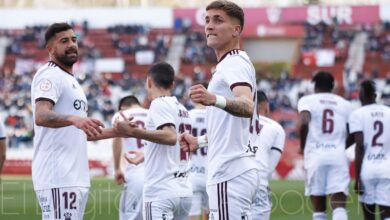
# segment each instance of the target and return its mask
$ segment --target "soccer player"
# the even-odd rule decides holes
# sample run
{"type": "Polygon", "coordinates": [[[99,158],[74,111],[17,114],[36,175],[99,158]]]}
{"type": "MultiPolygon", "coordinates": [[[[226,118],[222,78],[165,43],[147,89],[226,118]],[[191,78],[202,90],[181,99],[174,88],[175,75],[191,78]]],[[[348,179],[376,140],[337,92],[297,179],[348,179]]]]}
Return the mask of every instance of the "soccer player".
{"type": "Polygon", "coordinates": [[[0,120],[0,174],[1,176],[3,166],[6,159],[6,150],[7,146],[6,141],[6,132],[5,127],[3,121],[4,120],[0,120]]]}
{"type": "Polygon", "coordinates": [[[157,63],[149,70],[145,86],[148,98],[151,102],[146,124],[146,129],[138,128],[133,121],[129,123],[126,121],[117,121],[114,126],[119,132],[128,136],[146,140],[145,149],[145,180],[143,193],[144,205],[144,209],[143,216],[145,220],[154,219],[172,219],[183,220],[188,218],[188,213],[191,207],[192,195],[192,189],[188,178],[188,174],[190,167],[188,163],[188,153],[181,151],[178,141],[178,134],[185,132],[191,133],[191,120],[188,112],[184,106],[177,101],[176,97],[172,96],[171,91],[174,85],[174,70],[168,63],[157,63]]]}
{"type": "MultiPolygon", "coordinates": [[[[144,164],[142,163],[136,165],[125,162],[124,167],[124,172],[121,166],[123,161],[122,158],[122,149],[126,152],[133,152],[134,150],[138,150],[142,151],[143,147],[142,140],[137,138],[114,138],[112,147],[113,149],[115,176],[115,181],[119,184],[125,184],[121,196],[119,206],[119,220],[135,220],[142,219],[142,195],[144,180],[144,164]]],[[[140,128],[144,128],[146,123],[147,113],[146,109],[142,108],[137,98],[131,95],[122,98],[119,102],[119,109],[126,118],[133,119],[140,128]]],[[[117,118],[121,117],[120,113],[116,113],[113,117],[113,125],[117,118]]]]}
{"type": "Polygon", "coordinates": [[[206,106],[207,135],[197,137],[187,134],[181,135],[180,140],[183,150],[191,151],[208,144],[208,171],[207,192],[209,197],[210,219],[251,219],[251,205],[254,199],[259,180],[258,169],[251,144],[249,129],[253,119],[258,115],[255,109],[256,97],[256,83],[255,70],[247,54],[240,49],[240,36],[242,32],[244,23],[244,14],[242,9],[233,2],[225,1],[214,1],[206,7],[205,23],[205,32],[208,46],[214,49],[218,62],[216,69],[207,89],[200,84],[192,86],[190,90],[190,98],[195,102],[206,106]]]}
{"type": "MultiPolygon", "coordinates": [[[[208,198],[206,189],[207,169],[207,146],[199,149],[192,153],[191,157],[191,161],[192,165],[189,176],[192,185],[193,191],[193,197],[191,210],[189,214],[191,220],[200,220],[203,211],[203,220],[208,219],[207,215],[209,211],[208,204],[208,198]]],[[[205,106],[195,103],[195,108],[189,111],[190,118],[192,119],[192,135],[195,137],[207,134],[206,133],[206,111],[205,106]]],[[[202,84],[207,88],[207,82],[202,84]]]]}
{"type": "Polygon", "coordinates": [[[280,124],[268,117],[270,111],[267,97],[263,91],[257,91],[258,104],[257,108],[259,116],[254,127],[251,129],[259,135],[255,144],[258,148],[256,152],[256,158],[259,165],[260,181],[260,185],[257,192],[255,202],[252,207],[253,219],[266,220],[270,219],[270,214],[272,206],[271,193],[269,186],[269,180],[277,165],[281,157],[285,142],[285,132],[280,124]]]}
{"type": "Polygon", "coordinates": [[[350,103],[340,96],[331,93],[334,86],[334,79],[331,73],[327,72],[319,72],[314,76],[312,80],[315,84],[315,94],[308,95],[301,98],[298,103],[298,110],[300,114],[301,125],[300,130],[301,149],[304,154],[304,166],[306,173],[305,194],[310,197],[314,209],[313,220],[319,220],[326,219],[326,196],[330,195],[331,205],[333,212],[333,219],[343,220],[347,220],[347,213],[345,207],[346,196],[348,195],[348,187],[350,179],[348,161],[345,151],[346,147],[348,130],[348,117],[351,112],[351,107],[350,103]]]}
{"type": "Polygon", "coordinates": [[[359,198],[363,208],[365,220],[375,220],[375,209],[378,204],[380,213],[381,219],[386,220],[390,220],[390,175],[389,171],[390,163],[390,108],[376,103],[376,92],[375,83],[370,80],[361,82],[360,93],[360,99],[362,107],[353,111],[349,118],[350,133],[354,135],[356,146],[355,155],[356,176],[355,191],[360,195],[359,198]]]}
{"type": "Polygon", "coordinates": [[[34,188],[42,211],[42,219],[82,219],[88,195],[90,184],[87,150],[87,140],[96,140],[107,137],[112,137],[116,135],[114,129],[104,129],[102,123],[98,120],[87,117],[87,100],[84,92],[72,72],[72,67],[78,58],[78,49],[76,35],[67,23],[54,23],[47,28],[45,35],[46,47],[49,53],[50,61],[39,69],[33,79],[31,89],[31,97],[34,125],[34,153],[32,163],[32,176],[34,188]]]}

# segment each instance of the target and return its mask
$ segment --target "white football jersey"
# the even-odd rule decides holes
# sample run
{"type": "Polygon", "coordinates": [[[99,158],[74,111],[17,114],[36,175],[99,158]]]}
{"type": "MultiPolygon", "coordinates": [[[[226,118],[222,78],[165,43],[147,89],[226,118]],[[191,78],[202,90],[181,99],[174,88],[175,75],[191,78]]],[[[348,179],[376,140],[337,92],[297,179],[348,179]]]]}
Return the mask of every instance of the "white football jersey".
{"type": "Polygon", "coordinates": [[[347,134],[347,129],[348,117],[351,112],[351,104],[343,98],[337,95],[330,93],[317,93],[302,97],[298,103],[298,112],[306,111],[310,112],[311,118],[309,125],[309,130],[304,151],[304,162],[305,168],[321,166],[322,165],[339,165],[337,164],[347,165],[347,158],[345,153],[347,134]]]}
{"type": "Polygon", "coordinates": [[[259,165],[259,171],[262,182],[267,184],[268,186],[268,182],[269,174],[274,171],[269,171],[269,155],[272,150],[276,150],[282,153],[284,149],[285,139],[285,132],[281,125],[275,121],[269,118],[259,115],[258,124],[256,129],[259,131],[259,136],[256,141],[254,145],[258,148],[256,152],[256,159],[259,165]]]}
{"type": "MultiPolygon", "coordinates": [[[[191,161],[192,165],[190,175],[191,179],[194,178],[200,178],[204,180],[205,182],[207,175],[207,147],[203,147],[194,152],[191,153],[191,161]]],[[[201,136],[206,134],[206,109],[193,109],[188,112],[192,121],[192,135],[196,137],[201,136]]]]}
{"type": "Polygon", "coordinates": [[[6,137],[6,132],[3,120],[0,118],[0,140],[3,139],[7,138],[6,137]]]}
{"type": "Polygon", "coordinates": [[[90,187],[90,182],[87,151],[87,136],[83,131],[73,126],[69,126],[58,128],[51,128],[35,125],[35,104],[37,100],[46,100],[54,103],[53,110],[54,112],[65,115],[76,115],[82,117],[87,117],[88,106],[86,97],[82,88],[76,79],[72,74],[68,73],[53,62],[49,62],[38,70],[33,79],[31,89],[31,98],[34,122],[34,153],[32,161],[32,177],[35,190],[43,190],[52,188],[67,187],[90,187]]]}
{"type": "MultiPolygon", "coordinates": [[[[164,145],[146,141],[144,149],[145,155],[145,174],[144,197],[145,202],[181,197],[188,197],[192,196],[192,190],[191,185],[188,179],[188,172],[190,168],[189,159],[189,154],[180,150],[180,146],[178,140],[175,146],[164,145]]],[[[151,102],[146,125],[147,130],[158,130],[162,128],[166,125],[171,125],[175,126],[178,138],[180,133],[186,132],[191,133],[191,120],[185,107],[179,103],[176,97],[168,96],[163,97],[158,97],[151,102]]]]}
{"type": "MultiPolygon", "coordinates": [[[[229,180],[251,169],[258,169],[256,163],[254,156],[254,152],[250,148],[250,135],[249,131],[252,120],[251,118],[236,117],[222,109],[212,106],[207,106],[207,119],[208,151],[208,184],[210,185],[229,180]]],[[[232,90],[236,86],[249,86],[251,89],[256,104],[256,79],[255,70],[247,54],[243,51],[234,49],[225,54],[218,63],[215,71],[209,83],[208,91],[214,94],[230,98],[234,97],[232,90]]],[[[253,119],[257,117],[255,108],[254,110],[253,119]]]]}
{"type": "Polygon", "coordinates": [[[349,123],[350,133],[363,132],[364,142],[364,156],[362,165],[361,176],[363,179],[384,178],[390,179],[390,174],[389,170],[390,164],[390,108],[383,105],[374,104],[364,106],[353,111],[349,118],[349,123]]]}
{"type": "MultiPolygon", "coordinates": [[[[147,118],[148,110],[141,107],[137,107],[129,109],[122,111],[122,112],[126,118],[134,117],[133,120],[140,128],[145,128],[147,118]]],[[[124,169],[125,180],[129,180],[133,178],[137,178],[140,175],[144,175],[144,162],[137,165],[131,164],[126,161],[122,159],[124,157],[121,157],[122,162],[124,169]]],[[[123,138],[122,153],[125,153],[130,150],[139,150],[143,152],[144,142],[142,139],[136,138],[123,138]]],[[[122,118],[119,112],[113,116],[112,121],[112,125],[117,118],[122,118]]]]}

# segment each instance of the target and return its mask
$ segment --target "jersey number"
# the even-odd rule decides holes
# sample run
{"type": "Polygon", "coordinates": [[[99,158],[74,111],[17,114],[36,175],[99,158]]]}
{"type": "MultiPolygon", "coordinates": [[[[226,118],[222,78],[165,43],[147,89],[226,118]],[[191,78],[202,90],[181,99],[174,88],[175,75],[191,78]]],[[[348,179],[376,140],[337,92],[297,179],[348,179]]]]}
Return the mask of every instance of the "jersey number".
{"type": "Polygon", "coordinates": [[[373,136],[372,143],[372,147],[383,147],[383,143],[378,142],[379,137],[383,134],[383,123],[380,121],[375,121],[374,124],[374,131],[376,131],[375,135],[373,136]]]}
{"type": "Polygon", "coordinates": [[[69,192],[71,193],[65,192],[61,195],[64,197],[64,205],[65,209],[76,209],[75,202],[76,204],[76,193],[74,192],[69,192]]]}
{"type": "Polygon", "coordinates": [[[322,123],[322,131],[324,134],[329,133],[329,134],[333,132],[334,128],[334,122],[333,118],[334,114],[333,110],[329,109],[325,109],[323,112],[322,123]]]}
{"type": "MultiPolygon", "coordinates": [[[[187,131],[187,132],[191,134],[192,128],[193,127],[189,124],[180,124],[179,127],[179,133],[183,133],[187,131]]],[[[184,150],[180,150],[180,160],[188,160],[188,153],[183,151],[184,150]]]]}
{"type": "MultiPolygon", "coordinates": [[[[135,121],[135,123],[138,127],[139,128],[143,128],[145,127],[145,123],[142,121],[135,121]]],[[[136,139],[137,141],[137,147],[138,149],[143,147],[144,146],[142,142],[142,139],[138,138],[136,139]]]]}

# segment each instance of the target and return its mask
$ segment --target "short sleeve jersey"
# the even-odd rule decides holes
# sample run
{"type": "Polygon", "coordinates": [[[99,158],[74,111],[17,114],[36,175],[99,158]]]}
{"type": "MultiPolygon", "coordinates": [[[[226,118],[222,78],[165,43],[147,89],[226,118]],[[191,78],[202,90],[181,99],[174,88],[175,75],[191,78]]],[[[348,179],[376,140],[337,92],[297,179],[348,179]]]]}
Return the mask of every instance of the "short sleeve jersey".
{"type": "Polygon", "coordinates": [[[259,116],[258,131],[259,129],[259,137],[257,138],[255,146],[259,147],[256,152],[256,159],[259,165],[259,170],[261,181],[268,182],[268,175],[271,171],[269,169],[269,155],[272,150],[276,150],[282,153],[284,149],[285,141],[285,133],[284,129],[280,125],[280,124],[273,120],[269,118],[263,116],[259,116]]]}
{"type": "Polygon", "coordinates": [[[348,117],[351,112],[351,104],[343,98],[337,95],[330,93],[317,93],[302,97],[298,102],[298,111],[301,112],[306,111],[310,112],[311,118],[309,125],[309,130],[304,151],[304,164],[306,168],[324,165],[337,165],[341,164],[347,166],[347,158],[345,152],[347,133],[347,129],[348,117]]]}
{"type": "Polygon", "coordinates": [[[364,141],[364,155],[361,173],[361,177],[365,179],[384,178],[390,178],[390,174],[389,170],[390,164],[390,108],[383,105],[374,104],[364,106],[353,111],[349,118],[349,123],[350,133],[361,132],[363,133],[364,141]]]}
{"type": "Polygon", "coordinates": [[[0,140],[5,139],[6,137],[6,132],[3,120],[0,118],[0,140]]]}
{"type": "MultiPolygon", "coordinates": [[[[250,135],[249,130],[252,122],[257,116],[254,109],[252,118],[237,117],[222,109],[212,106],[207,106],[207,113],[208,157],[208,184],[214,184],[226,181],[240,175],[245,172],[252,169],[257,169],[257,167],[253,152],[249,150],[248,145],[250,145],[250,135]]],[[[244,51],[238,50],[232,50],[225,54],[218,63],[215,71],[209,83],[208,91],[214,94],[230,98],[234,97],[233,90],[236,86],[247,86],[251,89],[254,102],[256,98],[256,83],[255,70],[248,56],[244,51]]]]}
{"type": "MultiPolygon", "coordinates": [[[[164,145],[146,141],[144,149],[145,155],[145,174],[144,195],[144,199],[146,202],[181,197],[187,197],[192,196],[192,189],[188,178],[188,174],[190,167],[188,160],[189,155],[180,150],[180,146],[178,141],[174,146],[164,145]]],[[[176,128],[177,138],[180,133],[186,132],[191,133],[191,121],[188,112],[184,106],[178,102],[177,98],[170,96],[165,96],[163,97],[158,97],[151,102],[146,125],[147,130],[153,131],[162,129],[164,126],[171,125],[176,128]]]]}
{"type": "MultiPolygon", "coordinates": [[[[206,180],[207,168],[207,147],[202,147],[204,148],[200,148],[196,151],[191,154],[191,160],[192,164],[191,173],[190,175],[194,177],[198,177],[203,179],[206,180]]],[[[192,135],[196,137],[199,136],[205,135],[207,133],[206,128],[206,109],[193,109],[188,112],[192,121],[192,135]]]]}
{"type": "MultiPolygon", "coordinates": [[[[127,118],[133,117],[133,121],[137,124],[139,128],[145,128],[147,117],[148,110],[141,107],[137,107],[122,111],[123,115],[127,118]]],[[[144,175],[144,163],[139,163],[141,164],[135,165],[131,164],[126,161],[122,160],[124,166],[125,172],[124,172],[126,181],[128,179],[135,178],[139,175],[144,175]]],[[[142,139],[136,138],[123,138],[123,145],[122,152],[125,153],[130,150],[139,150],[143,152],[144,142],[142,139]]],[[[116,113],[112,119],[112,125],[116,119],[122,117],[120,113],[116,113]]]]}
{"type": "Polygon", "coordinates": [[[35,113],[36,102],[40,100],[45,100],[53,103],[53,111],[60,114],[69,115],[76,115],[82,117],[87,117],[87,100],[83,90],[74,76],[62,69],[53,62],[49,62],[38,70],[33,79],[31,89],[31,99],[33,112],[35,137],[34,138],[34,151],[32,163],[32,177],[35,190],[43,190],[52,188],[67,187],[89,187],[90,183],[87,150],[87,136],[83,131],[73,126],[69,126],[58,128],[51,128],[42,126],[38,126],[35,122],[36,112],[35,113]]]}

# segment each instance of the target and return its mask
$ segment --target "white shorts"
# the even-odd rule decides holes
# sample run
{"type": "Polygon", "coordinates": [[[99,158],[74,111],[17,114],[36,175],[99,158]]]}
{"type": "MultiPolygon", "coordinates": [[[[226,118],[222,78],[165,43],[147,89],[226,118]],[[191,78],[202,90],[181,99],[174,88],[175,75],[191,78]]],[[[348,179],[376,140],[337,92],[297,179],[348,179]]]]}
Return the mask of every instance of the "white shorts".
{"type": "Polygon", "coordinates": [[[210,210],[209,219],[216,219],[225,220],[229,219],[234,220],[239,219],[252,220],[251,210],[251,206],[255,199],[256,191],[258,187],[259,183],[259,177],[257,169],[252,169],[230,180],[216,184],[211,185],[207,186],[207,190],[209,197],[209,204],[210,210]]]}
{"type": "Polygon", "coordinates": [[[191,206],[192,197],[181,197],[179,198],[175,198],[157,201],[149,202],[144,202],[143,213],[144,213],[143,218],[145,220],[187,220],[188,216],[191,206]]]}
{"type": "Polygon", "coordinates": [[[349,171],[348,167],[332,165],[324,165],[315,168],[317,169],[310,169],[306,170],[305,191],[305,195],[308,196],[312,195],[315,196],[323,196],[336,193],[342,192],[346,195],[348,195],[349,189],[349,184],[350,180],[349,171]]]}
{"type": "Polygon", "coordinates": [[[261,186],[257,189],[256,196],[254,203],[252,206],[252,215],[253,219],[258,220],[265,220],[266,215],[268,220],[269,218],[272,206],[271,189],[268,187],[263,185],[259,185],[261,186]]]}
{"type": "Polygon", "coordinates": [[[189,216],[197,216],[201,215],[202,211],[203,210],[208,212],[208,197],[206,187],[206,176],[191,176],[190,174],[190,179],[193,190],[193,197],[192,201],[191,210],[189,214],[189,216]]]}
{"type": "Polygon", "coordinates": [[[119,219],[122,220],[138,220],[142,219],[142,196],[143,184],[141,183],[139,184],[131,184],[133,185],[125,184],[125,185],[122,192],[120,200],[119,209],[119,219]]]}
{"type": "Polygon", "coordinates": [[[85,187],[65,187],[63,188],[55,188],[44,190],[37,190],[36,195],[40,205],[42,212],[42,220],[51,220],[55,219],[68,220],[82,220],[83,218],[85,208],[88,198],[89,188],[85,187]]]}
{"type": "Polygon", "coordinates": [[[390,179],[362,179],[362,181],[364,188],[364,194],[359,196],[359,201],[363,203],[371,205],[374,204],[390,207],[390,179]]]}

